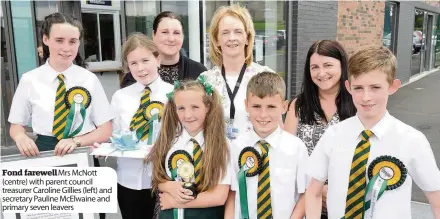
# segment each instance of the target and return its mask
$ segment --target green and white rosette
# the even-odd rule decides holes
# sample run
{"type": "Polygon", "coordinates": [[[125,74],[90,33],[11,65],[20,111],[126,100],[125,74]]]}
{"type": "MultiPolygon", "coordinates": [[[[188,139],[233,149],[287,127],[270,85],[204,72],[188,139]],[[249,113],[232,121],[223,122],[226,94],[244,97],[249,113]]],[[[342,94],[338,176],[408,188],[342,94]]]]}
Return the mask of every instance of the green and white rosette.
{"type": "Polygon", "coordinates": [[[239,190],[241,213],[242,219],[249,219],[248,201],[247,192],[247,188],[246,177],[251,177],[255,176],[261,172],[262,162],[261,156],[258,151],[254,148],[249,146],[244,148],[241,152],[238,159],[239,172],[238,173],[239,190]]]}
{"type": "Polygon", "coordinates": [[[372,161],[368,169],[368,173],[369,181],[366,190],[364,200],[364,211],[363,218],[371,219],[373,218],[376,205],[379,199],[383,194],[387,190],[391,190],[395,189],[399,187],[404,183],[407,176],[407,170],[404,164],[398,159],[394,157],[390,156],[380,156],[372,161]]]}
{"type": "MultiPolygon", "coordinates": [[[[142,109],[142,113],[144,117],[148,122],[142,127],[140,129],[142,130],[138,133],[142,134],[144,130],[148,128],[148,138],[147,143],[148,145],[152,145],[159,133],[160,129],[160,123],[161,117],[163,113],[164,108],[164,104],[162,102],[156,101],[151,101],[146,107],[142,109]]],[[[142,136],[138,136],[139,140],[142,136]]]]}
{"type": "Polygon", "coordinates": [[[63,134],[63,138],[71,138],[78,134],[82,129],[85,119],[86,113],[86,109],[90,106],[92,98],[89,91],[83,87],[76,86],[69,89],[66,93],[65,98],[65,102],[66,106],[69,111],[66,120],[66,126],[63,134]]]}

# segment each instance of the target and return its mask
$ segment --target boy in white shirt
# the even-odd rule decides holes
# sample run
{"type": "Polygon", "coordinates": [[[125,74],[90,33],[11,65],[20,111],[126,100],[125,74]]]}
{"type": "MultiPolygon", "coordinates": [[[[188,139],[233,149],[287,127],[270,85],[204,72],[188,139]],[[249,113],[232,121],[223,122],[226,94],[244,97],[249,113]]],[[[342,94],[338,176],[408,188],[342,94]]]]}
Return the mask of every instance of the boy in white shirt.
{"type": "Polygon", "coordinates": [[[283,219],[304,217],[305,210],[303,194],[307,184],[307,180],[305,172],[305,166],[308,156],[307,150],[303,142],[295,136],[283,130],[279,127],[281,115],[286,112],[287,106],[285,99],[285,84],[283,80],[278,74],[270,72],[263,72],[252,77],[247,87],[245,106],[249,115],[249,119],[253,126],[253,130],[242,134],[231,143],[231,162],[233,170],[233,179],[225,210],[225,218],[246,219],[244,218],[259,219],[272,218],[283,219]]]}
{"type": "Polygon", "coordinates": [[[401,84],[400,80],[395,79],[396,59],[389,49],[382,47],[370,47],[358,52],[349,59],[348,79],[345,83],[347,89],[351,94],[357,110],[357,115],[328,128],[318,143],[309,160],[308,174],[312,178],[306,194],[306,211],[308,219],[320,218],[322,196],[321,191],[324,183],[328,178],[328,191],[327,202],[328,218],[333,219],[349,218],[402,219],[411,218],[411,195],[412,179],[424,191],[431,205],[435,218],[440,218],[440,172],[438,168],[429,143],[424,134],[400,121],[389,114],[387,108],[388,96],[396,92],[401,84]]]}

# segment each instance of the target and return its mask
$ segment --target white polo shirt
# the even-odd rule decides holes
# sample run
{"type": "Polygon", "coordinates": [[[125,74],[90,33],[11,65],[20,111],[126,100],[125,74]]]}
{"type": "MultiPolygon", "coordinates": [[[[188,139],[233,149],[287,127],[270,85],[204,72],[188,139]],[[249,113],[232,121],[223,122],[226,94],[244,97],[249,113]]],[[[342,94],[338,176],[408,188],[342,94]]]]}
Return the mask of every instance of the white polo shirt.
{"type": "Polygon", "coordinates": [[[99,126],[113,119],[115,115],[111,108],[103,88],[99,80],[95,74],[79,66],[73,64],[63,72],[56,72],[47,61],[45,64],[35,69],[23,74],[15,93],[12,103],[8,120],[11,123],[27,127],[32,120],[32,128],[35,134],[53,136],[52,132],[54,119],[55,97],[59,82],[57,76],[61,73],[65,76],[65,81],[66,91],[75,86],[81,86],[90,92],[91,98],[91,104],[86,110],[86,114],[84,124],[81,131],[76,135],[81,135],[86,134],[96,129],[96,126],[99,126]]]}
{"type": "MultiPolygon", "coordinates": [[[[250,80],[253,76],[264,71],[275,72],[267,66],[262,66],[257,63],[251,63],[246,69],[245,73],[241,82],[234,101],[235,110],[234,123],[233,122],[234,128],[238,128],[239,131],[238,135],[253,128],[248,118],[245,108],[244,100],[246,99],[246,94],[247,86],[250,80]]],[[[200,74],[206,76],[208,82],[214,86],[220,94],[221,98],[221,102],[224,110],[225,121],[230,118],[230,110],[231,102],[229,98],[225,82],[222,76],[221,69],[216,66],[211,69],[200,74]]],[[[238,71],[237,76],[226,76],[227,82],[232,92],[233,92],[235,86],[238,78],[238,71]]]]}
{"type": "MultiPolygon", "coordinates": [[[[371,144],[369,157],[367,165],[367,171],[372,161],[379,156],[387,155],[398,159],[403,163],[408,172],[406,179],[401,186],[392,190],[386,190],[377,203],[374,213],[374,219],[380,219],[384,218],[391,219],[407,219],[411,218],[411,197],[412,179],[423,191],[436,191],[440,190],[440,172],[438,168],[432,151],[429,143],[423,133],[406,124],[395,118],[386,112],[385,116],[370,130],[375,134],[369,139],[371,144]]],[[[350,171],[355,148],[361,139],[359,134],[365,129],[357,115],[339,123],[329,127],[319,141],[310,158],[309,162],[308,174],[315,179],[323,182],[328,179],[328,186],[327,208],[330,219],[339,219],[344,216],[345,212],[346,198],[348,188],[350,171]]],[[[369,182],[367,174],[367,184],[369,182]]]]}
{"type": "MultiPolygon", "coordinates": [[[[270,182],[271,194],[272,214],[273,218],[282,219],[286,219],[290,218],[292,212],[299,198],[300,194],[305,192],[308,181],[306,173],[306,166],[308,157],[308,153],[305,145],[300,139],[278,127],[275,131],[264,140],[270,144],[269,151],[270,182]]],[[[238,181],[237,175],[239,171],[238,161],[241,151],[246,147],[252,147],[262,154],[257,141],[262,139],[253,130],[241,135],[231,144],[232,158],[231,162],[234,173],[231,188],[231,190],[236,191],[235,204],[235,219],[241,219],[241,214],[240,199],[238,181]]],[[[247,187],[247,192],[249,216],[252,219],[257,219],[257,201],[258,175],[251,177],[246,177],[247,187]]]]}
{"type": "MultiPolygon", "coordinates": [[[[173,153],[178,150],[182,150],[186,151],[193,159],[193,149],[194,145],[191,139],[194,138],[198,143],[201,147],[202,151],[205,151],[205,144],[204,140],[203,131],[199,132],[195,137],[191,137],[188,132],[184,129],[183,129],[182,133],[177,139],[168,152],[165,161],[165,167],[167,175],[171,178],[171,172],[169,169],[168,165],[169,159],[172,154],[173,153]]],[[[226,173],[222,179],[220,180],[219,184],[230,185],[231,183],[231,174],[230,165],[228,161],[227,163],[226,168],[226,173]]]]}
{"type": "MultiPolygon", "coordinates": [[[[145,90],[145,85],[136,82],[133,84],[120,90],[116,91],[112,98],[111,104],[117,113],[118,116],[113,120],[113,131],[128,131],[133,116],[139,108],[141,98],[145,90]]],[[[128,158],[120,158],[118,160],[117,174],[118,178],[118,183],[127,188],[135,190],[147,189],[151,188],[151,165],[146,166],[144,159],[128,158]]],[[[148,86],[151,90],[150,97],[150,101],[159,101],[164,104],[166,104],[168,100],[166,94],[173,90],[173,86],[165,82],[158,76],[157,79],[148,86]]],[[[147,144],[147,140],[140,143],[143,144],[147,144]]]]}

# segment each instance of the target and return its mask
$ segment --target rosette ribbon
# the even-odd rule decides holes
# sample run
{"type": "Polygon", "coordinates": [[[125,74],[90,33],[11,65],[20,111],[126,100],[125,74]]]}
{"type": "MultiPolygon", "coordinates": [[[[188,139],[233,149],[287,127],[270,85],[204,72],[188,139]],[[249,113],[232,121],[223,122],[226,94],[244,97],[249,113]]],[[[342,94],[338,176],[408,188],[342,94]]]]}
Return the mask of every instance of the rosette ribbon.
{"type": "Polygon", "coordinates": [[[238,173],[239,189],[240,201],[241,213],[242,219],[249,219],[248,201],[247,198],[247,191],[246,176],[249,169],[250,168],[246,166],[248,165],[243,165],[240,169],[238,173]]]}
{"type": "Polygon", "coordinates": [[[141,139],[142,134],[144,133],[145,129],[148,129],[148,136],[147,143],[148,145],[152,145],[153,144],[153,140],[154,136],[153,137],[154,129],[154,121],[159,120],[159,113],[152,115],[150,119],[144,126],[140,127],[138,132],[137,133],[137,139],[141,139]]]}
{"type": "Polygon", "coordinates": [[[86,110],[83,103],[72,103],[68,115],[66,119],[66,126],[64,130],[63,137],[63,139],[70,138],[71,138],[78,134],[81,130],[83,126],[85,120],[86,110]]]}

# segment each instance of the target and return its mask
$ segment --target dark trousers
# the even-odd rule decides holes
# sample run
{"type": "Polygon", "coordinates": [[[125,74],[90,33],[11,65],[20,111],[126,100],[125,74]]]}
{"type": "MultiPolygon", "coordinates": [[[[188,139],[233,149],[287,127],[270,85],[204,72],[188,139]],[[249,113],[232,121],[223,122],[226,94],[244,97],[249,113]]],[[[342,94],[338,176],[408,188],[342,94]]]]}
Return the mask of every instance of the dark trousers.
{"type": "MultiPolygon", "coordinates": [[[[45,151],[54,150],[57,143],[59,142],[57,138],[55,137],[50,136],[38,135],[36,140],[35,142],[40,152],[45,151]]],[[[100,165],[98,159],[94,157],[94,166],[96,167],[100,167],[100,165]]],[[[99,213],[100,217],[100,219],[105,219],[105,213],[99,213]]]]}
{"type": "MultiPolygon", "coordinates": [[[[190,208],[184,209],[184,218],[187,219],[223,219],[224,217],[224,206],[216,206],[218,207],[202,208],[190,208]]],[[[175,209],[170,209],[161,211],[160,210],[159,219],[173,219],[174,217],[173,210],[175,209]]]]}
{"type": "Polygon", "coordinates": [[[130,189],[118,184],[118,191],[117,193],[119,206],[121,213],[123,219],[152,219],[153,217],[154,210],[156,199],[152,194],[151,189],[136,190],[130,189]]]}

